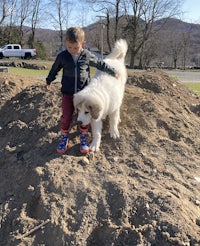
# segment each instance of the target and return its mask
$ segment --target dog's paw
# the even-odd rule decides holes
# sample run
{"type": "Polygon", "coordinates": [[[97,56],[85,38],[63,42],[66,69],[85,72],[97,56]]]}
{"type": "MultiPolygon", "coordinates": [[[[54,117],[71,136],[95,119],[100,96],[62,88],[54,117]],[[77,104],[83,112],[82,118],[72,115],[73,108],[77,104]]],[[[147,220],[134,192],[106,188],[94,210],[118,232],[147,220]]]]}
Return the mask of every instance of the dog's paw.
{"type": "Polygon", "coordinates": [[[110,136],[115,139],[120,137],[120,135],[118,129],[110,129],[110,136]]]}
{"type": "Polygon", "coordinates": [[[99,151],[100,144],[98,142],[94,141],[90,144],[90,150],[93,152],[95,152],[99,151]]]}

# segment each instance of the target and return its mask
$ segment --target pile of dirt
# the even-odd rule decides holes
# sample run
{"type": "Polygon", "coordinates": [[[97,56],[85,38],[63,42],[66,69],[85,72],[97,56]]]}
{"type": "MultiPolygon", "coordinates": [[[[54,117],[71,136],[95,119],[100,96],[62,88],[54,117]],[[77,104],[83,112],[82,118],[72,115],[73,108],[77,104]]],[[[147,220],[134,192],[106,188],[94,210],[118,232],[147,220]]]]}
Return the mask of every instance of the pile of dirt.
{"type": "Polygon", "coordinates": [[[31,81],[31,85],[23,84],[24,78],[9,78],[1,79],[0,84],[9,81],[16,85],[15,89],[9,87],[2,91],[1,95],[7,100],[1,103],[0,114],[0,214],[0,245],[45,245],[50,246],[73,245],[102,246],[117,245],[135,246],[154,245],[158,246],[185,245],[200,246],[200,137],[199,98],[177,81],[162,73],[145,72],[136,74],[128,80],[123,106],[121,111],[120,138],[115,141],[109,137],[107,123],[104,127],[101,152],[84,156],[79,153],[78,136],[75,126],[71,135],[71,147],[66,155],[60,155],[55,152],[59,136],[60,98],[59,83],[54,84],[52,92],[45,92],[43,82],[31,81]]]}
{"type": "Polygon", "coordinates": [[[3,73],[5,74],[1,74],[0,81],[0,108],[13,97],[17,95],[19,93],[25,88],[34,84],[36,84],[36,81],[31,77],[24,77],[16,75],[11,75],[7,74],[3,73]]]}

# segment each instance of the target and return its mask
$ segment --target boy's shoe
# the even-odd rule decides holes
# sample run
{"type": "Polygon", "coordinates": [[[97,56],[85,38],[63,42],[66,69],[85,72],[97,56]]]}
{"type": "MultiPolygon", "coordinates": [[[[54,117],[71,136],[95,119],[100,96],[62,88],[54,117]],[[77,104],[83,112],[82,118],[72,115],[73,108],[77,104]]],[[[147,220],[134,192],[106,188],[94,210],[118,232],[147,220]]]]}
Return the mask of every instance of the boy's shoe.
{"type": "Polygon", "coordinates": [[[64,154],[67,150],[69,146],[69,133],[66,133],[61,135],[61,140],[57,148],[57,152],[61,154],[64,154]]]}
{"type": "Polygon", "coordinates": [[[91,150],[90,149],[87,143],[87,130],[84,129],[83,131],[80,127],[80,152],[83,153],[87,153],[91,150]]]}

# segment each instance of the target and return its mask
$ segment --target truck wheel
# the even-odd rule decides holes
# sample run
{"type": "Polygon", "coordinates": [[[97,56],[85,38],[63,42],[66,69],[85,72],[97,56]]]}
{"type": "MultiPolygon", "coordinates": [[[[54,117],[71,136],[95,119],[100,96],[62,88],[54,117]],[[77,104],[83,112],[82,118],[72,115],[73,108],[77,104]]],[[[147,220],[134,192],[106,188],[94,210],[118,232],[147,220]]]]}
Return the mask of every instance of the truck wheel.
{"type": "Polygon", "coordinates": [[[24,59],[28,59],[27,60],[31,59],[31,57],[32,57],[30,53],[25,53],[24,59]]]}
{"type": "Polygon", "coordinates": [[[3,57],[3,53],[0,53],[0,59],[3,59],[4,55],[3,57]]]}

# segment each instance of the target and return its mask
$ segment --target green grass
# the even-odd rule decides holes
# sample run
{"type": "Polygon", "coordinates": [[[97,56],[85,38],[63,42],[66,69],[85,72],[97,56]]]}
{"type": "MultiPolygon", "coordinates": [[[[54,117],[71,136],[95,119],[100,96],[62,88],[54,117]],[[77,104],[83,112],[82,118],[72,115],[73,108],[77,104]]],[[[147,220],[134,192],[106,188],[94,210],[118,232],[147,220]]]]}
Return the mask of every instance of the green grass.
{"type": "Polygon", "coordinates": [[[48,74],[49,70],[35,70],[31,69],[19,68],[14,68],[10,67],[9,70],[9,74],[15,75],[30,76],[37,77],[41,76],[45,76],[45,78],[48,74]]]}
{"type": "MultiPolygon", "coordinates": [[[[29,63],[34,63],[44,65],[48,68],[45,70],[38,70],[30,69],[10,67],[8,68],[9,70],[9,74],[16,75],[28,76],[37,77],[47,77],[48,74],[50,70],[53,63],[54,62],[41,62],[31,61],[26,62],[29,63]]],[[[92,67],[91,70],[91,76],[94,76],[96,69],[92,67]]],[[[62,76],[62,70],[59,74],[59,76],[62,76]]]]}
{"type": "Polygon", "coordinates": [[[199,95],[200,95],[200,83],[194,83],[190,82],[192,83],[188,82],[183,84],[186,85],[190,90],[199,95]]]}

